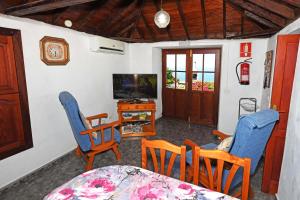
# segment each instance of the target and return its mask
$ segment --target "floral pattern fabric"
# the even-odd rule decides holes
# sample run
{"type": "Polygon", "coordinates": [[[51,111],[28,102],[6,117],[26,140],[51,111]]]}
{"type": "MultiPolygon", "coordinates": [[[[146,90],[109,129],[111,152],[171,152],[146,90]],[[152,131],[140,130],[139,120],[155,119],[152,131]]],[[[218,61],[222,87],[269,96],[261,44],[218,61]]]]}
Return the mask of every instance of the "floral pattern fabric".
{"type": "Polygon", "coordinates": [[[171,199],[180,199],[203,200],[234,200],[235,198],[188,183],[169,177],[152,172],[138,167],[114,165],[96,169],[86,172],[78,176],[61,186],[57,188],[45,197],[44,200],[86,200],[91,199],[95,200],[97,199],[114,200],[118,199],[127,200],[138,200],[171,199]]]}

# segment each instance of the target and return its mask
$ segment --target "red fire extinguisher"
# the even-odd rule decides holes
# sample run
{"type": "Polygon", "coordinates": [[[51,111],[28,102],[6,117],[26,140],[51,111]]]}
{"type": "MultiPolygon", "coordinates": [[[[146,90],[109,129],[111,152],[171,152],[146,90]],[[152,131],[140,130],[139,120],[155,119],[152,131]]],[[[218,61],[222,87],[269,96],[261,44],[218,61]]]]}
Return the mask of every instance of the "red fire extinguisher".
{"type": "Polygon", "coordinates": [[[236,65],[236,73],[238,80],[241,85],[249,85],[250,83],[250,63],[253,63],[250,60],[253,58],[248,58],[250,59],[247,59],[241,62],[236,65]],[[240,75],[239,77],[238,68],[240,65],[240,75]]]}

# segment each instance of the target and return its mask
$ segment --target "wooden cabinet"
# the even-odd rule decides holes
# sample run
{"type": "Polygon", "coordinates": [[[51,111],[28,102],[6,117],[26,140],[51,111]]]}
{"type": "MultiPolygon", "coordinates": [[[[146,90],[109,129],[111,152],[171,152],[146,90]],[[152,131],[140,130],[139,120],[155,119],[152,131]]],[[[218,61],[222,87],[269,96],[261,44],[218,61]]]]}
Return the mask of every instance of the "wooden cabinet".
{"type": "Polygon", "coordinates": [[[118,112],[119,120],[121,124],[120,132],[122,137],[148,136],[152,136],[156,134],[155,127],[155,116],[156,106],[154,101],[149,101],[137,103],[132,103],[124,101],[119,101],[118,104],[118,112]]]}
{"type": "Polygon", "coordinates": [[[25,76],[22,51],[21,39],[21,35],[19,30],[0,28],[0,160],[32,147],[32,140],[29,113],[27,95],[25,76]]]}

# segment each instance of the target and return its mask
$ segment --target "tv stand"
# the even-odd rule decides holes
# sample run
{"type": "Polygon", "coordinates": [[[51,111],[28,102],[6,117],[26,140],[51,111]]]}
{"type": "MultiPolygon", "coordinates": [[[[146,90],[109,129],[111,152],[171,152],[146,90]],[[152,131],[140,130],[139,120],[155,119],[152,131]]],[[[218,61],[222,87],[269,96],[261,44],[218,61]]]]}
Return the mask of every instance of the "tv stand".
{"type": "Polygon", "coordinates": [[[156,135],[155,126],[155,116],[156,106],[154,100],[144,101],[139,100],[138,102],[134,101],[120,101],[117,103],[118,107],[118,111],[119,121],[121,124],[120,132],[122,137],[126,137],[147,136],[152,136],[156,135]]]}

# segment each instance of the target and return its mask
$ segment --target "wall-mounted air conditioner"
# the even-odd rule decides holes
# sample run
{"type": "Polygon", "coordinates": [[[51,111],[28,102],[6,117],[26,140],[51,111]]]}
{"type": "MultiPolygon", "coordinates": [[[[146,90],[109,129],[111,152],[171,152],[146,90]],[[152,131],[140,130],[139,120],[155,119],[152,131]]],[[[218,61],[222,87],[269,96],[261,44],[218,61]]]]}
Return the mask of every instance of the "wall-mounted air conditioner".
{"type": "Polygon", "coordinates": [[[125,45],[123,42],[106,38],[98,36],[96,37],[90,37],[90,50],[93,52],[100,52],[109,53],[124,54],[125,52],[125,45]]]}

